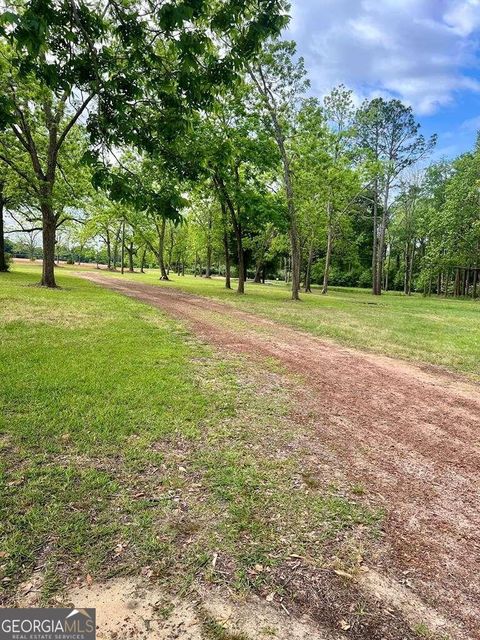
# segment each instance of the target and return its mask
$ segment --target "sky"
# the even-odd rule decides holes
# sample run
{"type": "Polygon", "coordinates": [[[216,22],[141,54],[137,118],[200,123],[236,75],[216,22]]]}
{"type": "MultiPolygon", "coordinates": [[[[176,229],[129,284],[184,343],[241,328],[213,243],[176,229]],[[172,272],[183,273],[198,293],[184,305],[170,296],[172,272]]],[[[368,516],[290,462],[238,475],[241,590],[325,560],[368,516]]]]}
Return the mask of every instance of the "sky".
{"type": "Polygon", "coordinates": [[[438,133],[438,140],[433,159],[455,156],[472,148],[480,125],[480,0],[291,0],[291,21],[285,36],[296,41],[299,54],[304,57],[311,84],[311,94],[322,97],[334,86],[343,83],[354,91],[357,100],[379,96],[398,98],[412,106],[425,136],[438,133]]]}

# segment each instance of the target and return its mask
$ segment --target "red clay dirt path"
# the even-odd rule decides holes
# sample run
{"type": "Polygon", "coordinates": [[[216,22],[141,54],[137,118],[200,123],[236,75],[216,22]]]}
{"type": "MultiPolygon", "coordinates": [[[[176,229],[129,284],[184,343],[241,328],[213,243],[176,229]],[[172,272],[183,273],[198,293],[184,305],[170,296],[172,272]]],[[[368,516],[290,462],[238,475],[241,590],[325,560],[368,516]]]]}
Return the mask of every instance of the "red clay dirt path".
{"type": "Polygon", "coordinates": [[[386,512],[385,536],[376,560],[376,569],[400,583],[460,629],[459,637],[480,638],[480,387],[445,373],[430,373],[414,365],[345,348],[213,300],[172,289],[88,273],[86,278],[161,309],[184,322],[201,338],[216,346],[247,355],[274,357],[288,370],[304,377],[305,383],[298,386],[297,419],[307,421],[312,432],[307,444],[310,451],[309,466],[312,462],[320,475],[341,476],[362,485],[375,504],[383,505],[386,512]],[[242,323],[240,331],[231,323],[232,317],[242,323]]]}

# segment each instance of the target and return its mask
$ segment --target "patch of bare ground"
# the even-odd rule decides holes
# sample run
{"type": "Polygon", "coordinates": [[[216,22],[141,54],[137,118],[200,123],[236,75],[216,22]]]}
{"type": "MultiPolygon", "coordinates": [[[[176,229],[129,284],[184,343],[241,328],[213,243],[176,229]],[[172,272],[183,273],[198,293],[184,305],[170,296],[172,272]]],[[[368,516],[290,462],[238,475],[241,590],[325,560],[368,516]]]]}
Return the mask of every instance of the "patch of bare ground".
{"type": "MultiPolygon", "coordinates": [[[[288,371],[302,377],[303,383],[293,386],[295,410],[290,418],[305,427],[303,436],[294,446],[303,451],[307,472],[320,483],[337,482],[358,487],[367,503],[385,509],[385,518],[380,538],[363,560],[370,570],[354,576],[349,586],[385,609],[388,618],[390,606],[398,607],[405,622],[417,614],[418,635],[436,632],[458,638],[480,638],[480,581],[478,569],[480,562],[480,448],[478,442],[480,423],[480,388],[466,380],[385,357],[380,357],[341,347],[276,323],[208,299],[183,293],[177,290],[113,279],[95,274],[88,276],[91,280],[162,309],[182,321],[205,341],[222,349],[256,358],[274,358],[288,371]]],[[[284,588],[291,601],[303,610],[311,608],[319,595],[319,609],[336,600],[341,592],[334,588],[332,597],[321,594],[333,584],[332,578],[315,570],[305,571],[301,565],[284,588]]],[[[397,618],[398,636],[366,634],[357,638],[410,637],[397,618]]]]}
{"type": "MultiPolygon", "coordinates": [[[[164,640],[258,640],[273,637],[277,640],[344,640],[348,637],[374,640],[405,639],[417,637],[405,622],[398,617],[392,594],[388,593],[381,606],[354,585],[339,584],[345,577],[335,576],[307,575],[305,568],[298,570],[298,562],[293,560],[295,570],[286,565],[279,570],[278,579],[289,595],[292,608],[288,610],[278,598],[269,603],[254,595],[240,596],[222,588],[200,585],[193,586],[185,596],[172,595],[170,591],[145,579],[126,577],[71,588],[55,600],[55,605],[79,608],[95,607],[97,619],[97,636],[99,640],[141,639],[164,640]]],[[[29,607],[38,605],[38,584],[34,582],[23,586],[16,605],[29,607]]],[[[425,606],[422,614],[432,633],[436,632],[439,621],[425,606]]],[[[412,607],[417,603],[409,601],[408,606],[412,607]]]]}
{"type": "Polygon", "coordinates": [[[273,637],[277,640],[340,640],[341,636],[323,630],[309,619],[296,620],[254,597],[242,600],[228,598],[213,589],[200,588],[183,598],[175,597],[158,587],[129,578],[121,578],[104,583],[94,584],[89,587],[76,588],[65,595],[64,604],[77,607],[95,607],[97,620],[97,640],[263,640],[273,637]]]}

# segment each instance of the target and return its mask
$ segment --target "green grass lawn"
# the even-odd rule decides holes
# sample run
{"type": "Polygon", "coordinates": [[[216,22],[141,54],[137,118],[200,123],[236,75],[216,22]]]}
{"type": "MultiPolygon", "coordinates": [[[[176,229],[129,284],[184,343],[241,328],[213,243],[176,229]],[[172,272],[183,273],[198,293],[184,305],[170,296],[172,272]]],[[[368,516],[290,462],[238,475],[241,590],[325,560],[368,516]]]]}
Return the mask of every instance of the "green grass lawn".
{"type": "MultiPolygon", "coordinates": [[[[59,290],[48,290],[32,286],[38,279],[39,266],[17,265],[11,273],[0,275],[0,591],[8,603],[21,581],[29,580],[35,568],[41,576],[44,601],[71,580],[100,580],[112,575],[141,572],[184,585],[198,573],[213,581],[228,581],[240,588],[272,589],[269,570],[292,553],[307,553],[313,563],[323,563],[323,542],[338,544],[350,532],[375,530],[379,515],[369,510],[353,489],[298,483],[305,470],[299,452],[286,457],[277,453],[296,438],[299,427],[289,423],[284,377],[272,367],[267,386],[265,368],[242,359],[225,359],[197,341],[184,328],[155,309],[75,277],[68,269],[58,271],[59,290]],[[261,379],[263,392],[256,393],[261,379]]],[[[294,309],[281,289],[253,289],[244,302],[222,291],[221,283],[190,280],[181,283],[190,290],[214,295],[277,317],[294,309]]],[[[295,311],[298,323],[327,310],[325,302],[314,296],[295,311]]],[[[327,303],[341,306],[342,294],[336,294],[327,303]]],[[[144,279],[155,282],[154,273],[144,279]]]]}
{"type": "Polygon", "coordinates": [[[157,271],[153,270],[146,274],[110,274],[114,277],[128,278],[161,286],[178,287],[185,291],[218,299],[247,311],[251,311],[322,337],[334,340],[342,344],[356,347],[382,354],[441,366],[451,370],[468,374],[475,379],[480,380],[480,301],[449,299],[416,295],[409,297],[391,292],[375,298],[367,290],[332,288],[327,296],[322,296],[318,288],[311,294],[303,294],[301,303],[291,302],[288,289],[283,283],[262,285],[247,283],[245,296],[239,296],[233,291],[226,290],[220,278],[205,279],[172,275],[172,282],[159,282],[157,271]]]}

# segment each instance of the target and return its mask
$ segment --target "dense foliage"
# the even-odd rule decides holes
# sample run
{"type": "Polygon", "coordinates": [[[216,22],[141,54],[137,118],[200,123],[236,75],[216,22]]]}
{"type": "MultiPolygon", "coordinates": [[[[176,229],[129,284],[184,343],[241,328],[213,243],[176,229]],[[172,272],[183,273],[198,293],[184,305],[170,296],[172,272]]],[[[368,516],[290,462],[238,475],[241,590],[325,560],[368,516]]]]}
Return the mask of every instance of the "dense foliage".
{"type": "Polygon", "coordinates": [[[279,34],[287,19],[282,0],[218,1],[191,0],[149,1],[19,0],[10,3],[0,21],[0,167],[0,270],[8,269],[7,254],[44,259],[42,284],[55,287],[54,260],[89,261],[114,269],[158,267],[162,278],[189,272],[208,277],[221,273],[228,288],[236,277],[238,293],[244,293],[246,280],[284,279],[292,284],[292,297],[318,283],[326,294],[330,285],[370,287],[376,295],[387,289],[476,295],[480,239],[479,204],[480,148],[453,160],[426,166],[436,138],[424,139],[411,108],[396,100],[373,99],[356,108],[351,91],[340,85],[321,101],[307,96],[308,77],[293,43],[280,41],[279,34]]]}

